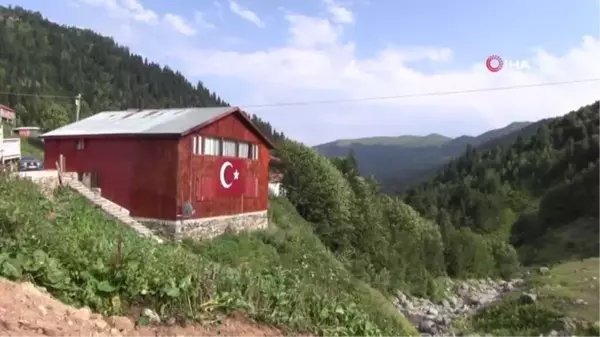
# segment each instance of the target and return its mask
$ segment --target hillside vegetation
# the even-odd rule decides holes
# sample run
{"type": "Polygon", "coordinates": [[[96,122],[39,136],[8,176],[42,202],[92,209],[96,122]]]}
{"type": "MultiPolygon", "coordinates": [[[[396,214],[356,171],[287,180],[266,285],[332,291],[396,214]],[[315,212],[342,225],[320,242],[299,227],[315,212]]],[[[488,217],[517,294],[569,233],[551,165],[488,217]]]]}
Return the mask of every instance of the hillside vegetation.
{"type": "MultiPolygon", "coordinates": [[[[123,109],[142,106],[147,108],[193,106],[218,106],[226,104],[217,95],[211,92],[200,83],[192,85],[180,73],[158,65],[129,52],[127,48],[119,46],[110,38],[100,36],[92,31],[58,25],[44,19],[41,15],[18,7],[14,8],[0,7],[0,88],[5,92],[52,95],[75,97],[78,93],[82,93],[81,116],[85,117],[97,112],[112,109],[123,109]]],[[[75,119],[74,98],[56,99],[46,99],[39,97],[8,95],[0,95],[0,100],[16,110],[18,119],[22,124],[39,126],[45,129],[52,129],[75,119]]]]}
{"type": "MultiPolygon", "coordinates": [[[[225,236],[209,243],[180,245],[158,245],[140,238],[87,205],[84,200],[68,191],[61,191],[53,202],[44,199],[30,183],[3,178],[0,183],[2,227],[0,268],[2,275],[14,279],[26,278],[46,287],[61,300],[74,305],[87,305],[100,312],[111,313],[127,312],[130,306],[148,306],[167,316],[182,316],[188,319],[200,319],[218,312],[226,314],[235,309],[240,309],[259,322],[281,326],[293,331],[305,331],[325,335],[395,335],[414,334],[414,330],[395,309],[388,299],[346,270],[311,231],[313,226],[305,223],[285,201],[273,201],[270,215],[277,225],[265,232],[233,237],[225,236]]],[[[1,8],[0,13],[0,91],[30,94],[26,95],[1,95],[0,100],[16,109],[20,123],[50,129],[73,120],[73,99],[41,98],[34,94],[75,96],[80,91],[83,95],[81,117],[104,110],[137,107],[219,106],[227,104],[199,83],[194,87],[179,73],[150,62],[92,31],[60,26],[46,20],[40,14],[17,8],[1,8]]],[[[254,115],[253,120],[275,142],[285,137],[254,115]]]]}
{"type": "Polygon", "coordinates": [[[91,206],[86,200],[67,189],[57,190],[54,201],[46,200],[31,182],[1,176],[0,182],[0,275],[15,280],[30,280],[43,287],[64,302],[78,306],[86,305],[103,314],[124,314],[135,308],[146,307],[156,310],[161,316],[187,320],[209,321],[236,310],[241,310],[254,320],[283,327],[292,332],[309,332],[321,335],[398,335],[415,334],[412,328],[382,294],[355,279],[331,254],[312,233],[311,228],[285,200],[274,200],[270,211],[271,227],[267,231],[235,236],[223,236],[215,240],[201,243],[162,244],[140,237],[127,227],[106,218],[100,210],[91,206]]]}
{"type": "MultiPolygon", "coordinates": [[[[59,25],[44,19],[40,13],[29,11],[20,7],[0,7],[0,83],[0,92],[15,93],[20,95],[0,94],[0,103],[11,106],[17,113],[18,125],[39,126],[45,131],[53,129],[75,120],[75,109],[74,98],[78,93],[82,93],[81,119],[102,111],[134,108],[159,108],[229,106],[226,102],[199,82],[194,86],[181,73],[155,63],[130,52],[128,48],[119,45],[111,38],[102,36],[92,31],[59,25]]],[[[270,125],[253,115],[254,122],[268,135],[277,140],[284,135],[274,131],[270,125]]]]}
{"type": "Polygon", "coordinates": [[[285,170],[284,183],[289,200],[303,217],[313,224],[315,232],[323,242],[354,275],[383,291],[392,293],[396,290],[402,289],[416,295],[435,297],[440,293],[435,279],[446,276],[446,265],[460,265],[460,271],[456,276],[510,276],[518,266],[516,253],[508,243],[500,240],[487,240],[474,233],[465,233],[458,235],[445,247],[442,233],[433,221],[424,219],[414,210],[400,199],[383,195],[374,181],[359,176],[354,157],[329,161],[314,150],[292,141],[288,141],[281,144],[281,157],[285,170]],[[446,262],[445,252],[450,247],[455,250],[450,263],[446,262]],[[485,266],[478,262],[482,255],[485,259],[485,266]]]}
{"type": "Polygon", "coordinates": [[[374,176],[382,185],[382,190],[387,193],[397,193],[402,192],[409,186],[425,180],[435,175],[436,171],[445,163],[451,159],[460,155],[468,144],[476,147],[525,127],[530,124],[526,122],[515,122],[503,128],[489,131],[475,137],[469,136],[462,136],[453,139],[439,134],[432,134],[425,136],[374,137],[354,139],[344,139],[315,146],[317,151],[329,158],[348,155],[351,151],[356,158],[360,172],[364,176],[374,176]]]}
{"type": "MultiPolygon", "coordinates": [[[[500,144],[492,148],[477,149],[470,147],[463,156],[450,162],[435,178],[408,191],[406,201],[428,218],[437,220],[448,239],[453,233],[462,232],[505,240],[509,240],[518,248],[524,263],[550,263],[576,257],[580,258],[598,255],[598,164],[599,138],[598,101],[561,117],[542,123],[531,137],[517,137],[516,142],[508,146],[500,144]]],[[[454,264],[448,262],[448,268],[456,268],[454,264]]]]}
{"type": "MultiPolygon", "coordinates": [[[[254,115],[253,120],[277,145],[276,153],[281,159],[287,198],[270,200],[270,229],[236,236],[227,234],[210,241],[160,244],[144,239],[105,216],[69,190],[59,189],[52,201],[44,198],[31,183],[0,175],[0,275],[15,280],[31,280],[70,305],[86,305],[104,314],[125,314],[137,308],[152,308],[164,317],[210,321],[239,310],[260,323],[282,327],[289,331],[328,335],[411,335],[417,333],[391,303],[397,291],[438,300],[444,295],[444,278],[511,278],[523,263],[552,263],[598,255],[598,172],[599,130],[598,102],[562,117],[534,124],[518,123],[477,136],[448,140],[437,134],[424,139],[409,137],[366,139],[358,148],[354,141],[334,145],[344,151],[327,160],[318,151],[291,140],[254,115]],[[392,168],[391,177],[401,181],[434,177],[410,190],[405,198],[385,195],[375,179],[365,178],[362,166],[370,157],[376,167],[392,168]],[[352,147],[355,153],[345,156],[352,147]]],[[[83,93],[82,117],[104,110],[138,107],[224,106],[228,104],[201,84],[192,85],[179,73],[150,62],[92,31],[60,26],[21,8],[0,8],[0,91],[32,95],[0,95],[0,101],[16,108],[21,123],[50,129],[74,120],[72,96],[83,93]],[[35,96],[39,93],[69,96],[65,99],[35,96]]],[[[526,310],[507,302],[482,313],[470,323],[478,331],[538,333],[532,326],[506,327],[512,309],[526,310]],[[488,318],[502,317],[503,323],[488,318]]]]}

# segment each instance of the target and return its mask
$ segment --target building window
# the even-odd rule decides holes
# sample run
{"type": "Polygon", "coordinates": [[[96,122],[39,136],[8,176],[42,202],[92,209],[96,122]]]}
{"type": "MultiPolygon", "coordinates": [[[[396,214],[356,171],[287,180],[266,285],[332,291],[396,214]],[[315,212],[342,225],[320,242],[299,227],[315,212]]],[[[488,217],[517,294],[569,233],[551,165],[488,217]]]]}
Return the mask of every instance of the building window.
{"type": "Polygon", "coordinates": [[[223,156],[234,157],[236,156],[236,145],[237,145],[235,141],[225,140],[223,142],[223,156]]]}
{"type": "Polygon", "coordinates": [[[206,155],[210,155],[217,156],[221,154],[221,143],[220,139],[210,137],[206,137],[208,138],[205,138],[204,146],[204,150],[203,154],[206,155]]]}
{"type": "Polygon", "coordinates": [[[259,154],[259,148],[257,144],[252,144],[251,147],[251,158],[254,160],[258,160],[259,154]]]}
{"type": "Polygon", "coordinates": [[[193,143],[192,146],[192,151],[194,155],[198,155],[202,154],[202,137],[200,136],[195,136],[191,138],[193,143]]]}
{"type": "Polygon", "coordinates": [[[79,150],[83,150],[85,146],[84,141],[83,139],[79,139],[76,143],[76,149],[79,150]]]}
{"type": "Polygon", "coordinates": [[[250,158],[250,148],[249,143],[245,142],[239,142],[238,145],[238,157],[241,158],[250,158]]]}

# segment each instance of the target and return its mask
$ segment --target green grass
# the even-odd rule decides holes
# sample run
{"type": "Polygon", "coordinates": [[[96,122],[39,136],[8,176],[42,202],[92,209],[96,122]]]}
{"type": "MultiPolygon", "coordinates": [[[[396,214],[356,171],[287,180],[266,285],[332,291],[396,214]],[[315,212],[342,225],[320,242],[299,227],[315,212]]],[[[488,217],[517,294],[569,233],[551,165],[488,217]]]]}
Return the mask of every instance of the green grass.
{"type": "Polygon", "coordinates": [[[519,302],[519,293],[512,294],[506,297],[500,302],[485,309],[467,322],[463,322],[460,328],[468,331],[480,333],[488,333],[498,336],[538,336],[542,334],[546,334],[552,330],[560,331],[566,322],[573,326],[577,335],[593,335],[598,336],[599,298],[598,280],[599,276],[599,258],[592,258],[583,260],[567,262],[554,267],[547,273],[535,272],[525,287],[526,291],[538,295],[536,302],[531,304],[523,304],[519,302]],[[588,304],[576,304],[577,299],[584,300],[588,304]]]}
{"type": "Polygon", "coordinates": [[[245,233],[240,235],[225,235],[212,240],[199,243],[191,241],[184,242],[191,250],[216,262],[235,267],[247,266],[253,270],[267,270],[273,266],[280,266],[286,270],[300,276],[307,291],[318,293],[322,296],[335,297],[342,294],[359,307],[369,313],[376,325],[393,327],[392,331],[404,331],[399,334],[411,334],[416,333],[410,324],[394,307],[391,300],[386,298],[379,292],[354,278],[331,253],[327,250],[313,233],[310,224],[300,217],[291,204],[285,198],[271,199],[270,218],[278,226],[271,226],[266,232],[245,233]]]}
{"type": "Polygon", "coordinates": [[[192,320],[208,322],[223,314],[241,310],[257,322],[279,326],[291,332],[309,332],[321,335],[412,335],[417,333],[380,293],[354,279],[324,247],[290,205],[284,200],[273,200],[270,214],[272,222],[278,223],[267,230],[238,236],[225,236],[204,243],[162,244],[138,236],[131,230],[107,218],[100,210],[89,205],[86,200],[67,189],[59,189],[53,201],[46,200],[31,182],[0,177],[0,260],[0,275],[15,280],[29,280],[44,287],[64,302],[78,306],[86,305],[103,314],[122,314],[139,307],[150,307],[167,317],[182,317],[192,320]]]}
{"type": "Polygon", "coordinates": [[[570,317],[590,322],[594,322],[598,320],[600,314],[599,309],[600,301],[599,282],[600,272],[599,267],[600,259],[596,258],[583,259],[560,264],[552,268],[548,274],[536,274],[532,280],[532,285],[540,295],[541,301],[558,309],[565,313],[570,317]],[[581,299],[587,302],[587,305],[574,304],[577,299],[581,299]]]}

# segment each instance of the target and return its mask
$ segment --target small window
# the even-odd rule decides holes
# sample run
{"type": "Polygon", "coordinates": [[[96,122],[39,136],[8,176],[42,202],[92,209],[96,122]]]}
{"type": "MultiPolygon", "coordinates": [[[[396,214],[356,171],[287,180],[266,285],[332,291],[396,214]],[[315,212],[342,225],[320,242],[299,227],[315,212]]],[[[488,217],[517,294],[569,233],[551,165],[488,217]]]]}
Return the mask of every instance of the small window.
{"type": "Polygon", "coordinates": [[[252,144],[251,147],[251,158],[254,160],[258,160],[259,156],[259,149],[258,145],[254,144],[252,144]]]}
{"type": "Polygon", "coordinates": [[[234,157],[236,156],[236,145],[237,145],[235,141],[225,140],[223,142],[223,156],[234,157]]]}
{"type": "Polygon", "coordinates": [[[76,149],[79,150],[83,150],[85,146],[84,141],[83,139],[79,139],[76,144],[76,149]]]}
{"type": "Polygon", "coordinates": [[[250,147],[249,143],[245,142],[239,142],[238,145],[238,157],[241,158],[250,158],[250,147]]]}
{"type": "Polygon", "coordinates": [[[210,155],[217,156],[221,154],[221,143],[220,139],[208,137],[206,139],[205,137],[204,148],[204,155],[210,155]]]}
{"type": "Polygon", "coordinates": [[[197,155],[202,154],[202,137],[200,136],[195,136],[191,138],[193,143],[192,146],[192,150],[193,154],[197,155]]]}

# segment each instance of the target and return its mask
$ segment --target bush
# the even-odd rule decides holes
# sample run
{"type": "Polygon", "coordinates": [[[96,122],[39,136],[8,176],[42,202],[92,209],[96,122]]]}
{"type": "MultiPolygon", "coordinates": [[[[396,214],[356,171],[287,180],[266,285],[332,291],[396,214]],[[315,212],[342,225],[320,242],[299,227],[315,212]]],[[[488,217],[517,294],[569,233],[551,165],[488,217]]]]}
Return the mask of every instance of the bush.
{"type": "Polygon", "coordinates": [[[555,329],[559,329],[563,315],[554,309],[546,306],[535,303],[529,304],[523,304],[519,303],[518,299],[507,301],[503,301],[498,304],[488,307],[476,315],[473,319],[473,327],[478,331],[492,334],[496,336],[536,336],[546,334],[555,329]]]}
{"type": "Polygon", "coordinates": [[[513,246],[507,243],[493,240],[489,240],[488,242],[491,253],[493,258],[495,262],[495,273],[499,276],[505,279],[509,279],[518,271],[519,267],[519,258],[517,253],[513,246]]]}
{"type": "Polygon", "coordinates": [[[495,262],[484,237],[472,232],[468,227],[463,227],[458,230],[452,231],[449,235],[446,250],[446,260],[448,271],[451,276],[463,278],[487,276],[494,274],[495,262]]]}
{"type": "Polygon", "coordinates": [[[347,182],[339,171],[325,158],[312,149],[306,147],[299,143],[291,141],[285,141],[280,145],[281,163],[285,168],[286,173],[282,182],[288,198],[300,214],[306,220],[315,224],[315,231],[327,246],[335,252],[346,250],[351,246],[352,227],[350,221],[352,198],[352,192],[347,182]]]}
{"type": "Polygon", "coordinates": [[[299,213],[314,224],[315,232],[323,242],[352,272],[354,276],[383,291],[392,292],[400,288],[417,294],[429,295],[428,280],[445,274],[444,267],[443,245],[438,227],[433,223],[423,219],[415,211],[400,200],[381,195],[375,182],[358,176],[354,160],[337,160],[329,161],[314,150],[298,143],[287,141],[280,149],[282,161],[285,171],[284,185],[291,203],[296,207],[299,213]]]}

